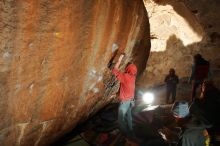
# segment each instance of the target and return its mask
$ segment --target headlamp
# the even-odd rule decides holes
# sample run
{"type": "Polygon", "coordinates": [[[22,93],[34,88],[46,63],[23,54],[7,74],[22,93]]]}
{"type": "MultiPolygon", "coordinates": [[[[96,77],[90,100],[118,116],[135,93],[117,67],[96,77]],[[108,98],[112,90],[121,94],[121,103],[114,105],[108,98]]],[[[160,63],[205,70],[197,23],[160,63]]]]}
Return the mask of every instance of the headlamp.
{"type": "Polygon", "coordinates": [[[144,93],[142,97],[143,101],[147,104],[152,104],[154,100],[154,94],[149,92],[145,92],[147,93],[144,93]]]}

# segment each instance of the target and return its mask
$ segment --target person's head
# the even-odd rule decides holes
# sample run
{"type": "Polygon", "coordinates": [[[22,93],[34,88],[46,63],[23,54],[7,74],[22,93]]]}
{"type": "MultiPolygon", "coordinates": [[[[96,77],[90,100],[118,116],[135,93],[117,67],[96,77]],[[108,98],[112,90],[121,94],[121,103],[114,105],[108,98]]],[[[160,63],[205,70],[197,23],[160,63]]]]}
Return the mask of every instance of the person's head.
{"type": "Polygon", "coordinates": [[[185,101],[176,101],[173,105],[171,111],[176,120],[178,124],[183,124],[188,118],[190,114],[189,109],[189,103],[185,101]]]}
{"type": "Polygon", "coordinates": [[[136,65],[130,62],[129,62],[127,66],[126,67],[125,72],[132,75],[136,76],[137,72],[137,68],[136,65]]]}
{"type": "Polygon", "coordinates": [[[200,54],[195,54],[193,58],[194,60],[195,65],[197,63],[202,59],[202,55],[200,54]]]}
{"type": "Polygon", "coordinates": [[[175,75],[175,71],[172,67],[169,71],[170,76],[171,75],[175,75]]]}
{"type": "Polygon", "coordinates": [[[194,56],[194,65],[204,65],[209,66],[210,64],[208,60],[207,62],[207,60],[203,58],[201,54],[197,54],[195,55],[194,56]]]}

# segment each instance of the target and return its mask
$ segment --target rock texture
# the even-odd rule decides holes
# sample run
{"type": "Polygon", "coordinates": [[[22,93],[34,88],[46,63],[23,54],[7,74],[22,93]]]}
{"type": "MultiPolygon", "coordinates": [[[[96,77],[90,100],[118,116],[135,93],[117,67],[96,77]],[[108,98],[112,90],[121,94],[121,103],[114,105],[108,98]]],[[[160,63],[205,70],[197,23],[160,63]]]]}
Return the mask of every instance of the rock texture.
{"type": "Polygon", "coordinates": [[[0,100],[0,146],[43,146],[49,144],[69,131],[79,122],[81,122],[111,101],[114,96],[116,89],[115,83],[112,79],[108,66],[115,60],[120,52],[126,52],[127,56],[124,65],[129,61],[133,60],[137,65],[139,69],[139,73],[144,70],[149,52],[150,43],[149,40],[149,25],[146,10],[142,0],[53,0],[2,0],[0,3],[0,100]]]}
{"type": "MultiPolygon", "coordinates": [[[[194,54],[199,53],[203,55],[205,59],[209,60],[211,64],[213,73],[213,78],[218,86],[220,83],[220,22],[220,1],[216,0],[201,0],[197,2],[190,0],[145,0],[145,5],[148,11],[149,16],[151,39],[151,50],[149,58],[146,69],[139,84],[143,88],[147,88],[151,86],[159,85],[164,84],[164,79],[170,68],[174,68],[182,81],[186,81],[190,75],[192,62],[192,58],[194,54]]],[[[178,96],[189,96],[191,86],[182,82],[180,84],[181,87],[178,90],[178,96]]]]}

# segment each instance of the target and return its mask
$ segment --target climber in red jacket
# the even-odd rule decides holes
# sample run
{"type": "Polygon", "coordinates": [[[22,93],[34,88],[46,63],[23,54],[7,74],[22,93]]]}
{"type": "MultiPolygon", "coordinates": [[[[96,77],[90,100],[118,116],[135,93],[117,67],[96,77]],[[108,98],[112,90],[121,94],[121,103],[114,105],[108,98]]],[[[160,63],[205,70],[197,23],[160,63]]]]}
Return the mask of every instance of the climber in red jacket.
{"type": "Polygon", "coordinates": [[[125,72],[120,72],[119,70],[119,66],[124,56],[124,54],[121,54],[117,62],[112,70],[112,72],[120,82],[120,94],[119,96],[120,104],[118,112],[118,118],[119,126],[121,130],[127,131],[127,129],[132,130],[132,118],[131,109],[134,104],[134,100],[135,84],[136,76],[137,72],[137,68],[135,64],[131,63],[128,64],[125,70],[125,72]],[[127,127],[128,125],[128,129],[127,127]]]}

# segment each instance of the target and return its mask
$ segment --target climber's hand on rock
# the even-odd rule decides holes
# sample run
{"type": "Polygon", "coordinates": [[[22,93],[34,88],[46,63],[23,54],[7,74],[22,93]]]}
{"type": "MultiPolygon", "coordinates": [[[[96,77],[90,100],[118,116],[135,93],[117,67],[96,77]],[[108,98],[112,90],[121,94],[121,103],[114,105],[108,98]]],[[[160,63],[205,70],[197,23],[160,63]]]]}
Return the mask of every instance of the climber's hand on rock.
{"type": "Polygon", "coordinates": [[[125,53],[122,53],[119,58],[120,63],[121,62],[125,55],[125,53]]]}

